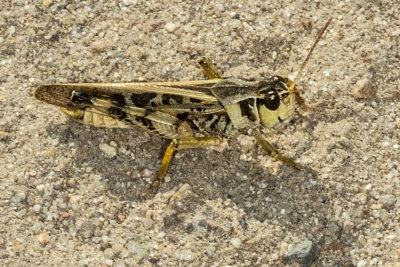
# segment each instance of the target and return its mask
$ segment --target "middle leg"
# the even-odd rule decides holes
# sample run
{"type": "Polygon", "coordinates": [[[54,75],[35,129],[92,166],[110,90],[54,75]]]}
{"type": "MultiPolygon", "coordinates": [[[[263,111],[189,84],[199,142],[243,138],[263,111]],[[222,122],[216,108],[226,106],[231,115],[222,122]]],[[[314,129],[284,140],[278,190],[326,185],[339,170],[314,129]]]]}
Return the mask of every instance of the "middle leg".
{"type": "Polygon", "coordinates": [[[198,148],[203,148],[211,146],[220,144],[221,140],[217,138],[203,137],[187,137],[180,139],[173,139],[169,145],[166,150],[158,173],[156,178],[153,182],[150,188],[144,192],[143,197],[146,198],[156,193],[160,185],[166,174],[172,158],[174,152],[185,149],[198,148]]]}

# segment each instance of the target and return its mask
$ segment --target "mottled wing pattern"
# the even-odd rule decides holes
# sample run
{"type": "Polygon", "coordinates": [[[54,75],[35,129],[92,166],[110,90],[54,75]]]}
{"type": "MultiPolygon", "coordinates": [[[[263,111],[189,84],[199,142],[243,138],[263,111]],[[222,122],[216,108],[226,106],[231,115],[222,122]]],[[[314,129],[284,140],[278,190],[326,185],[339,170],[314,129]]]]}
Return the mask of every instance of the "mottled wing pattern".
{"type": "Polygon", "coordinates": [[[149,104],[154,105],[165,103],[172,99],[178,102],[189,99],[194,99],[203,103],[214,103],[218,102],[209,89],[221,79],[214,79],[212,80],[185,81],[169,82],[155,82],[133,83],[75,83],[42,85],[37,88],[34,94],[37,99],[46,103],[60,107],[71,109],[75,108],[77,105],[71,101],[72,91],[78,91],[83,92],[95,97],[106,97],[122,104],[127,105],[144,106],[149,104]]]}
{"type": "Polygon", "coordinates": [[[42,85],[35,92],[35,97],[42,101],[59,107],[62,111],[71,116],[76,120],[82,123],[98,127],[121,128],[136,128],[144,130],[151,134],[171,139],[186,136],[193,136],[193,129],[192,120],[223,113],[224,109],[213,95],[210,89],[219,79],[212,80],[147,83],[116,83],[64,84],[42,85]],[[80,103],[73,100],[73,96],[76,91],[88,97],[88,102],[80,103]]]}

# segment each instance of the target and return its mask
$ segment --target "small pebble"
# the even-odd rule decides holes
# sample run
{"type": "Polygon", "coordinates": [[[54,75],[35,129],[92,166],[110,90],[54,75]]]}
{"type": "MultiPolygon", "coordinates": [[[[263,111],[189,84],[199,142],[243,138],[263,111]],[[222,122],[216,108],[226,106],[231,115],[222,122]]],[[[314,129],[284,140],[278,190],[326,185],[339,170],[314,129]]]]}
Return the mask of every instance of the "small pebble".
{"type": "Polygon", "coordinates": [[[327,69],[323,71],[324,76],[329,77],[332,71],[332,69],[327,69]]]}
{"type": "Polygon", "coordinates": [[[234,29],[242,28],[241,27],[242,25],[241,21],[237,19],[235,19],[228,21],[229,28],[230,27],[234,29]]]}
{"type": "Polygon", "coordinates": [[[109,259],[112,259],[114,255],[114,253],[112,249],[113,248],[108,248],[103,251],[105,252],[103,252],[105,257],[109,259]]]}
{"type": "Polygon", "coordinates": [[[101,241],[104,243],[108,243],[110,239],[109,236],[105,235],[104,234],[101,238],[101,241]]]}
{"type": "Polygon", "coordinates": [[[382,209],[382,205],[380,204],[373,204],[369,207],[373,210],[378,210],[382,209]]]}
{"type": "Polygon", "coordinates": [[[367,79],[360,79],[352,88],[352,93],[354,98],[359,99],[364,99],[371,98],[375,95],[377,91],[377,87],[369,80],[367,79]]]}
{"type": "Polygon", "coordinates": [[[143,224],[144,228],[148,230],[148,229],[152,228],[153,224],[153,223],[152,219],[148,218],[144,218],[143,220],[143,224]]]}
{"type": "Polygon", "coordinates": [[[240,14],[233,12],[231,14],[231,18],[239,20],[240,18],[240,14]]]}
{"type": "Polygon", "coordinates": [[[389,211],[393,209],[394,209],[395,206],[397,201],[396,197],[392,195],[385,195],[381,197],[379,201],[384,209],[389,211]]]}
{"type": "Polygon", "coordinates": [[[230,241],[233,247],[235,248],[239,248],[241,245],[241,240],[238,238],[232,238],[230,241]]]}
{"type": "Polygon", "coordinates": [[[105,144],[100,144],[99,146],[100,150],[108,157],[111,158],[115,156],[116,156],[117,152],[117,148],[111,145],[105,144]]]}
{"type": "Polygon", "coordinates": [[[171,176],[167,175],[166,177],[165,175],[164,182],[167,183],[171,181],[171,176]]]}
{"type": "Polygon", "coordinates": [[[277,55],[278,55],[276,51],[273,51],[271,57],[272,55],[272,59],[275,60],[277,59],[277,55]]]}
{"type": "Polygon", "coordinates": [[[192,250],[188,249],[185,249],[183,250],[179,252],[178,251],[177,258],[184,261],[192,261],[194,258],[194,252],[193,254],[192,250]]]}
{"type": "Polygon", "coordinates": [[[382,141],[382,146],[385,147],[389,147],[390,146],[390,142],[384,141],[383,143],[382,141]]]}
{"type": "Polygon", "coordinates": [[[334,222],[330,222],[324,230],[325,235],[328,237],[330,237],[331,240],[335,240],[339,237],[340,233],[340,229],[341,230],[338,224],[334,222]]]}
{"type": "Polygon", "coordinates": [[[343,225],[343,229],[345,233],[352,233],[354,227],[354,223],[350,221],[346,221],[348,220],[344,221],[343,225]]]}
{"type": "Polygon", "coordinates": [[[113,264],[113,260],[109,259],[105,259],[104,262],[107,266],[112,266],[113,264]]]}
{"type": "Polygon", "coordinates": [[[344,184],[342,183],[337,183],[336,186],[336,192],[339,193],[343,193],[344,189],[344,184]]]}
{"type": "Polygon", "coordinates": [[[145,250],[144,250],[140,244],[135,241],[130,241],[127,246],[129,253],[133,255],[142,255],[143,257],[147,254],[145,250]]]}
{"type": "Polygon", "coordinates": [[[13,35],[16,31],[16,28],[13,26],[12,26],[8,28],[8,31],[9,35],[13,35]]]}
{"type": "Polygon", "coordinates": [[[275,261],[279,259],[279,254],[278,253],[274,253],[271,255],[271,259],[275,261]]]}
{"type": "Polygon", "coordinates": [[[26,199],[26,195],[25,192],[18,192],[20,193],[16,193],[13,198],[13,200],[12,198],[13,203],[19,203],[25,200],[26,199]]]}
{"type": "Polygon", "coordinates": [[[224,12],[225,10],[225,8],[223,4],[216,4],[216,8],[217,8],[219,12],[224,12]]]}
{"type": "Polygon", "coordinates": [[[93,237],[94,234],[97,227],[92,223],[94,222],[88,221],[83,224],[79,230],[80,235],[87,239],[93,237]]]}
{"type": "Polygon", "coordinates": [[[130,241],[127,246],[129,253],[130,254],[138,261],[139,261],[144,258],[147,254],[147,252],[140,244],[135,241],[130,241]]]}
{"type": "Polygon", "coordinates": [[[37,204],[33,206],[33,210],[36,212],[40,212],[41,208],[41,205],[37,204]]]}
{"type": "Polygon", "coordinates": [[[226,149],[230,146],[229,145],[227,141],[225,140],[224,139],[221,143],[212,147],[213,149],[214,150],[220,153],[221,153],[226,149]]]}
{"type": "Polygon", "coordinates": [[[45,186],[43,184],[39,184],[41,185],[36,186],[36,190],[40,192],[42,192],[44,190],[45,186]]]}
{"type": "Polygon", "coordinates": [[[366,193],[369,193],[372,189],[372,185],[371,184],[367,184],[364,189],[366,193]]]}
{"type": "Polygon", "coordinates": [[[115,261],[113,266],[116,267],[124,267],[126,266],[124,260],[122,259],[119,259],[115,260],[115,261]]]}
{"type": "Polygon", "coordinates": [[[125,221],[126,217],[127,216],[123,213],[118,213],[118,220],[121,222],[125,221]]]}
{"type": "Polygon", "coordinates": [[[70,204],[74,204],[78,203],[78,202],[81,198],[81,196],[77,195],[73,195],[69,196],[69,202],[70,204]]]}
{"type": "Polygon", "coordinates": [[[302,264],[306,266],[309,266],[318,256],[318,250],[315,244],[310,240],[306,240],[296,245],[296,246],[289,254],[285,259],[286,264],[287,263],[292,263],[294,262],[302,264]]]}
{"type": "Polygon", "coordinates": [[[69,187],[74,187],[75,185],[75,180],[73,179],[68,179],[67,184],[69,187]]]}
{"type": "Polygon", "coordinates": [[[312,21],[308,19],[305,19],[301,21],[302,25],[307,28],[310,28],[312,24],[312,21]]]}
{"type": "Polygon", "coordinates": [[[39,234],[37,238],[40,244],[44,245],[48,243],[49,243],[50,239],[50,236],[46,233],[43,233],[39,234]]]}
{"type": "Polygon", "coordinates": [[[146,168],[147,169],[143,169],[140,173],[141,176],[144,177],[148,177],[152,176],[152,171],[146,168]]]}
{"type": "Polygon", "coordinates": [[[112,248],[113,253],[118,255],[119,254],[123,251],[123,246],[121,244],[117,243],[113,245],[112,248]]]}
{"type": "Polygon", "coordinates": [[[26,209],[22,209],[18,211],[15,213],[15,215],[17,218],[21,218],[25,216],[27,212],[26,209]]]}
{"type": "Polygon", "coordinates": [[[105,50],[106,46],[104,41],[102,40],[97,40],[92,43],[92,49],[97,52],[101,52],[105,50]]]}
{"type": "Polygon", "coordinates": [[[165,29],[170,33],[172,33],[176,31],[179,26],[179,24],[175,24],[175,23],[170,22],[165,25],[165,29]]]}
{"type": "Polygon", "coordinates": [[[50,6],[53,2],[52,0],[43,0],[42,3],[43,6],[46,7],[50,6]]]}
{"type": "Polygon", "coordinates": [[[137,0],[123,0],[123,4],[126,6],[132,5],[136,5],[137,4],[137,0]]]}
{"type": "Polygon", "coordinates": [[[365,193],[359,193],[357,194],[353,197],[352,202],[360,205],[365,205],[367,203],[368,199],[368,195],[365,193]]]}
{"type": "Polygon", "coordinates": [[[255,147],[256,141],[254,137],[246,135],[241,135],[237,138],[240,145],[244,152],[247,152],[253,150],[255,147]]]}

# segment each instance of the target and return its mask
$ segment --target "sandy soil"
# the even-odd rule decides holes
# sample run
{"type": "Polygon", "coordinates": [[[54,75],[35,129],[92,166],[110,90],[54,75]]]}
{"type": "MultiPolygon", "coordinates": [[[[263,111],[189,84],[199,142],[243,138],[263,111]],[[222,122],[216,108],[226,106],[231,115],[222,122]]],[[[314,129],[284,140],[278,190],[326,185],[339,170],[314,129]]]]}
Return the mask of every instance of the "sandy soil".
{"type": "Polygon", "coordinates": [[[83,1],[49,0],[37,1],[11,0],[0,3],[0,266],[139,266],[284,266],[286,258],[302,240],[312,240],[320,253],[313,266],[400,266],[400,156],[400,54],[400,2],[387,0],[357,1],[267,1],[83,1]],[[299,111],[291,122],[268,131],[268,140],[287,156],[312,169],[314,173],[294,170],[268,157],[244,135],[227,141],[227,148],[181,151],[174,159],[166,181],[153,199],[143,201],[138,197],[149,185],[159,167],[166,141],[135,130],[95,128],[72,122],[58,109],[33,99],[34,89],[41,83],[188,80],[205,78],[196,64],[197,57],[206,56],[227,76],[256,79],[275,74],[294,76],[321,28],[330,16],[335,19],[317,47],[299,83],[308,103],[321,102],[315,111],[299,111]]]}

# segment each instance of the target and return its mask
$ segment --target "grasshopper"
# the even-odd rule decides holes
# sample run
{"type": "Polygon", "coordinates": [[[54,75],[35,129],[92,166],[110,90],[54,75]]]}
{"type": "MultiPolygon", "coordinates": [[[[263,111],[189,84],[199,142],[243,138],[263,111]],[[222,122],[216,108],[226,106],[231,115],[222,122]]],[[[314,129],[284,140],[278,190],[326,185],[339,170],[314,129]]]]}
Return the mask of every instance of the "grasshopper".
{"type": "Polygon", "coordinates": [[[295,84],[298,80],[315,47],[333,18],[330,18],[319,34],[302,65],[295,79],[291,81],[287,76],[276,76],[260,81],[250,81],[234,78],[224,78],[212,64],[206,58],[202,57],[198,61],[208,80],[202,80],[166,82],[108,83],[80,83],[50,84],[40,85],[33,95],[39,100],[58,107],[65,113],[81,123],[98,127],[121,128],[131,128],[143,130],[153,135],[172,140],[166,150],[158,173],[150,188],[144,194],[145,198],[151,193],[155,193],[166,174],[174,152],[180,150],[194,148],[202,148],[220,144],[223,137],[231,136],[239,132],[252,134],[267,154],[297,169],[302,169],[299,165],[279,153],[262,135],[259,129],[272,127],[281,122],[291,118],[296,105],[306,106],[295,84]]]}

